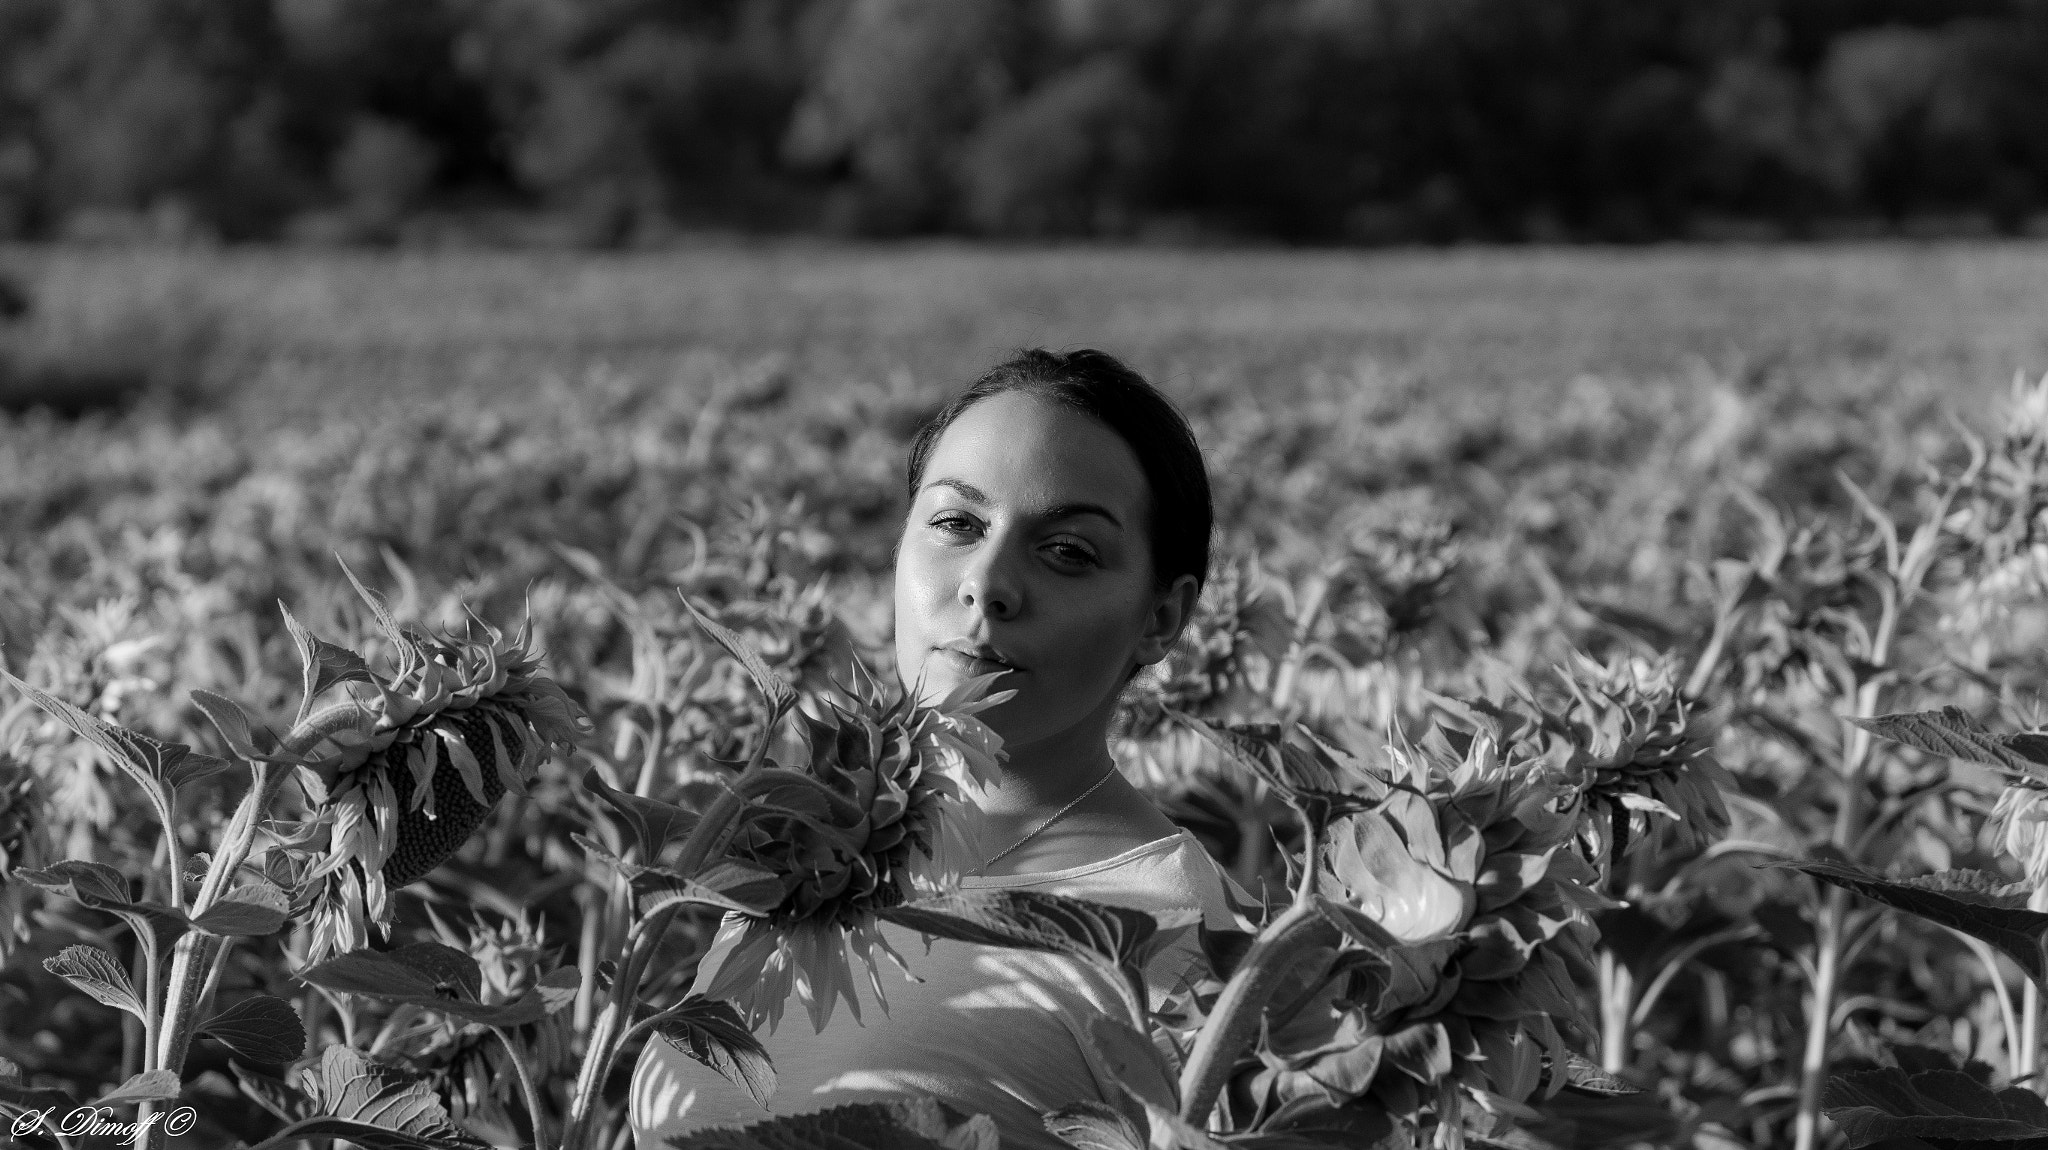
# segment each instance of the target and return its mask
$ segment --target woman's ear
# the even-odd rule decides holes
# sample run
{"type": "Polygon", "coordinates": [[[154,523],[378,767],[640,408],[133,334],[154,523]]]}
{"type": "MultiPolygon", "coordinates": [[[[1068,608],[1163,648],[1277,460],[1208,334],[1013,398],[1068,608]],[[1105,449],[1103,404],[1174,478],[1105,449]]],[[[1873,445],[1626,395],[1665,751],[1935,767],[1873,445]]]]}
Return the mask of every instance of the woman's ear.
{"type": "Polygon", "coordinates": [[[1197,580],[1192,574],[1183,574],[1156,597],[1135,653],[1138,665],[1147,665],[1158,662],[1166,657],[1193,616],[1200,590],[1197,580]]]}

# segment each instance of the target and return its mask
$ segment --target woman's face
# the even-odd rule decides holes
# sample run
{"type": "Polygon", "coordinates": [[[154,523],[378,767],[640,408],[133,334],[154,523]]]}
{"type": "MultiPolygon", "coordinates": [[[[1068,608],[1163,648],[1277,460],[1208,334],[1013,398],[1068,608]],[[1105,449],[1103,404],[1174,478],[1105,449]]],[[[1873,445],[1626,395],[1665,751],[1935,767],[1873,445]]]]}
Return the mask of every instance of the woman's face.
{"type": "Polygon", "coordinates": [[[1134,452],[1118,435],[1095,419],[1020,392],[1006,392],[977,402],[959,415],[934,445],[904,528],[895,569],[895,648],[901,680],[931,700],[964,679],[1003,670],[991,690],[1016,689],[1016,697],[980,715],[1013,748],[1058,735],[1092,718],[1105,724],[1131,668],[1162,658],[1181,627],[1183,596],[1155,594],[1148,542],[1148,486],[1134,452]]]}

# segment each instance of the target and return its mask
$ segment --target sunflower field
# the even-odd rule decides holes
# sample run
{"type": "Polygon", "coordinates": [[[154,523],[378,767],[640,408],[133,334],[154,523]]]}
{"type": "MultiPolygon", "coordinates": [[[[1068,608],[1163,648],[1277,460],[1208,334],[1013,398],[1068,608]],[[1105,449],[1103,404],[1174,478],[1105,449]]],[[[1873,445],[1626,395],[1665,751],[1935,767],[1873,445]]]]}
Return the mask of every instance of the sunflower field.
{"type": "MultiPolygon", "coordinates": [[[[0,1145],[65,1150],[114,1142],[63,1120],[84,1107],[167,1147],[627,1147],[628,1074],[643,1044],[664,1041],[753,1089],[773,1080],[749,1023],[807,1026],[865,975],[875,923],[1080,957],[1130,993],[1090,1034],[1123,1097],[1046,1113],[1047,1131],[1077,1148],[2048,1146],[2041,1020],[2048,940],[2048,363],[1955,387],[1940,378],[1816,359],[1693,365],[1650,381],[1579,371],[1518,390],[1372,367],[1308,368],[1260,393],[1258,348],[1212,376],[1134,357],[1189,412],[1212,469],[1220,538],[1199,614],[1173,656],[1137,679],[1114,728],[1118,764],[1255,896],[1234,932],[1051,896],[948,888],[952,814],[998,763],[976,688],[918,707],[893,690],[889,587],[908,439],[961,382],[889,349],[837,360],[797,343],[846,335],[793,323],[786,348],[694,358],[685,385],[632,355],[567,371],[538,353],[518,386],[383,403],[358,390],[307,418],[215,396],[79,416],[0,410],[0,1145]],[[1139,976],[1149,956],[1198,932],[1203,977],[1154,1009],[1139,976]]],[[[690,1147],[999,1147],[988,1118],[910,1103],[858,1106],[685,1138],[690,1147]]]]}

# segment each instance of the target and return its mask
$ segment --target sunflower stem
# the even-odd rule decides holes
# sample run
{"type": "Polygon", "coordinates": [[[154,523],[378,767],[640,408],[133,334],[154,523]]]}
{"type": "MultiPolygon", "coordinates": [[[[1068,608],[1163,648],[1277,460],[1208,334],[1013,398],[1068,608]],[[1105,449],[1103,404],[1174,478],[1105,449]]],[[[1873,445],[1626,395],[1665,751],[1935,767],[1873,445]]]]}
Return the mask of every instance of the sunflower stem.
{"type": "Polygon", "coordinates": [[[1206,1023],[1202,1027],[1180,1077],[1181,1120],[1197,1127],[1205,1125],[1240,1055],[1261,1030],[1264,1009],[1279,986],[1299,950],[1314,945],[1336,945],[1338,929],[1325,919],[1312,900],[1298,900],[1261,931],[1220,995],[1206,1023]]]}
{"type": "Polygon", "coordinates": [[[528,1116],[536,1150],[544,1150],[547,1145],[545,1115],[541,1105],[540,1095],[527,1062],[505,1027],[491,1026],[490,1030],[496,1035],[504,1047],[518,1079],[528,1116]]]}
{"type": "MultiPolygon", "coordinates": [[[[615,976],[608,1002],[596,1020],[577,1076],[562,1143],[564,1150],[582,1150],[595,1133],[591,1128],[598,1098],[626,1032],[645,968],[681,906],[678,902],[632,924],[628,937],[628,951],[615,976]]],[[[673,870],[691,878],[702,871],[748,805],[748,789],[763,778],[778,712],[771,718],[741,775],[721,791],[686,839],[673,870]]]]}
{"type": "MultiPolygon", "coordinates": [[[[1843,966],[1850,903],[1848,890],[1831,886],[1825,895],[1818,925],[1812,989],[1794,1123],[1794,1150],[1813,1150],[1820,1140],[1821,1104],[1831,1059],[1832,1020],[1843,966]]],[[[1845,853],[1854,849],[1865,821],[1865,770],[1872,744],[1868,730],[1847,721],[1840,773],[1842,789],[1830,842],[1845,853]]],[[[1855,718],[1875,717],[1882,682],[1865,681],[1849,692],[1855,718]]],[[[1882,666],[1893,616],[1888,612],[1880,626],[1872,662],[1882,666]]]]}

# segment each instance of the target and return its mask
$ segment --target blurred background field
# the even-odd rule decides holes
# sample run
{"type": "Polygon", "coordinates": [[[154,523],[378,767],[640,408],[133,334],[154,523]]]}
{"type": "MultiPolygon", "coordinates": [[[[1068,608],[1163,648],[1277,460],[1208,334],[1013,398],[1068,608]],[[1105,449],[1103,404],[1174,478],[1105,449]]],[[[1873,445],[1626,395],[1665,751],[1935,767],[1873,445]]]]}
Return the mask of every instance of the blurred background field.
{"type": "Polygon", "coordinates": [[[991,247],[942,242],[885,246],[795,240],[695,244],[661,252],[416,252],[21,245],[0,249],[0,266],[26,290],[29,312],[0,326],[0,363],[15,362],[16,390],[107,387],[124,370],[135,386],[173,384],[179,400],[253,416],[449,399],[492,406],[530,395],[547,378],[572,382],[599,365],[659,385],[702,381],[709,362],[767,365],[806,391],[905,375],[918,386],[957,385],[1017,346],[1102,346],[1179,392],[1240,391],[1271,400],[1328,377],[1415,383],[1418,402],[1451,410],[1511,391],[1550,394],[1584,376],[1613,387],[1690,390],[1701,377],[1728,378],[1749,389],[1795,380],[1818,396],[1848,389],[1952,396],[1961,408],[2048,356],[2048,244],[2036,241],[1876,241],[1792,247],[1749,245],[1412,251],[991,247]]]}

